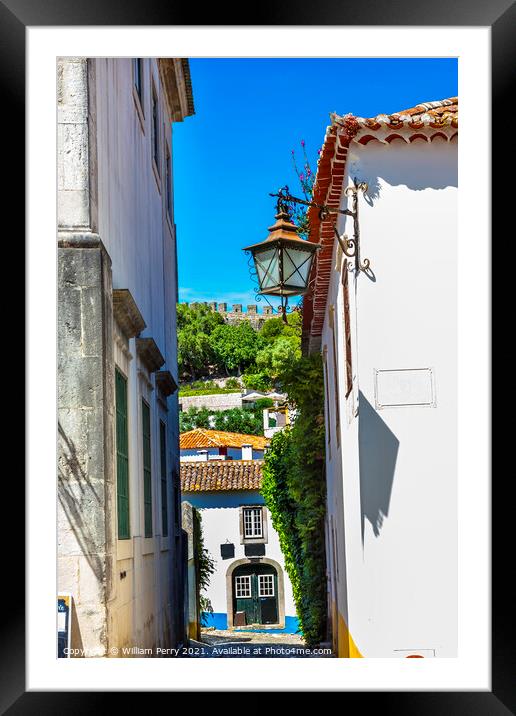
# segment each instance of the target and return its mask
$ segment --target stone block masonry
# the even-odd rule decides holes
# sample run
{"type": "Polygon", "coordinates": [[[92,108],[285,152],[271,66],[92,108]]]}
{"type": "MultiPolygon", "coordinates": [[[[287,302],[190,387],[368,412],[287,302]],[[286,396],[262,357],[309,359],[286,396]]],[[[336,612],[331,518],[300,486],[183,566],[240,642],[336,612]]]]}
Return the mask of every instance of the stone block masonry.
{"type": "Polygon", "coordinates": [[[214,301],[200,303],[194,302],[190,304],[193,308],[196,305],[207,305],[211,310],[222,314],[226,323],[234,325],[242,321],[249,321],[255,330],[259,330],[267,319],[279,315],[274,313],[272,306],[264,305],[260,313],[257,304],[248,304],[244,312],[242,304],[233,304],[230,311],[226,302],[218,303],[214,301]]]}
{"type": "Polygon", "coordinates": [[[72,628],[72,641],[91,656],[105,656],[108,648],[107,606],[112,594],[112,565],[114,545],[113,519],[114,439],[113,429],[114,383],[110,259],[97,235],[89,233],[71,235],[61,234],[58,252],[58,287],[60,299],[58,318],[58,434],[59,446],[58,469],[58,589],[73,594],[77,620],[72,628]]]}

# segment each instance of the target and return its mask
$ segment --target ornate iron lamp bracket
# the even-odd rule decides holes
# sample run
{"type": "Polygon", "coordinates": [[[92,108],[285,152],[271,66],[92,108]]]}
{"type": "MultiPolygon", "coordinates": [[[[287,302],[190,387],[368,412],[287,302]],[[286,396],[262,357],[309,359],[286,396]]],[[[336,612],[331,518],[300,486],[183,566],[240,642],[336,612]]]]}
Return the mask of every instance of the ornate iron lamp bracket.
{"type": "Polygon", "coordinates": [[[311,201],[301,199],[290,194],[288,186],[284,186],[276,193],[271,193],[270,196],[277,197],[277,210],[288,210],[288,203],[292,202],[314,207],[319,209],[319,216],[321,220],[326,220],[333,215],[342,214],[353,218],[353,238],[349,238],[346,234],[340,235],[337,230],[336,221],[333,222],[333,228],[335,235],[344,254],[350,258],[355,258],[356,271],[367,271],[370,267],[370,260],[366,258],[362,261],[360,255],[360,240],[358,194],[359,190],[363,193],[367,192],[368,187],[367,183],[359,181],[355,178],[352,186],[346,187],[345,192],[346,196],[350,197],[352,202],[352,209],[339,209],[331,208],[326,205],[311,201]]]}

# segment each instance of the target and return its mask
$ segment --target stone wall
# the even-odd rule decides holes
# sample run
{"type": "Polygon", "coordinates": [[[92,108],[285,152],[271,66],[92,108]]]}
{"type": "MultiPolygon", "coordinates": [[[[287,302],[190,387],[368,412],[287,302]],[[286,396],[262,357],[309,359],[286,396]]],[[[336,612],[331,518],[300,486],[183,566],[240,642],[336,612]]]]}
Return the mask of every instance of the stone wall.
{"type": "Polygon", "coordinates": [[[60,300],[58,315],[58,427],[59,451],[58,474],[58,590],[72,593],[75,618],[71,646],[87,650],[88,656],[105,656],[108,648],[107,617],[106,612],[113,588],[112,574],[114,539],[114,435],[114,368],[112,342],[111,273],[109,258],[97,236],[86,235],[61,240],[58,252],[58,288],[60,300]],[[81,249],[81,242],[89,247],[81,249]]]}
{"type": "MultiPolygon", "coordinates": [[[[225,322],[231,324],[236,324],[243,320],[250,321],[251,325],[258,331],[267,319],[279,315],[273,312],[273,307],[264,304],[260,313],[257,304],[248,304],[245,312],[243,309],[243,304],[232,304],[231,309],[228,310],[228,304],[224,302],[218,303],[214,301],[204,302],[201,305],[206,305],[213,311],[215,311],[223,315],[225,322]]],[[[197,303],[192,303],[191,306],[200,305],[197,303]]]]}
{"type": "Polygon", "coordinates": [[[242,392],[236,392],[234,393],[229,393],[206,395],[187,396],[179,397],[180,410],[185,412],[191,407],[200,408],[205,407],[215,411],[220,411],[233,408],[242,408],[242,392]]]}

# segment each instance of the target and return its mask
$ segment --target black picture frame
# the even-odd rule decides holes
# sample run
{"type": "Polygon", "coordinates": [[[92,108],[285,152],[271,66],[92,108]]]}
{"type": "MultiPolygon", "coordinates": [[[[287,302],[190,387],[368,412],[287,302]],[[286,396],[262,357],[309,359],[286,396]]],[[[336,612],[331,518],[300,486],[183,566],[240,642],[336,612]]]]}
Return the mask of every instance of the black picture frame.
{"type": "MultiPolygon", "coordinates": [[[[293,25],[482,26],[492,28],[492,171],[498,183],[509,162],[507,133],[500,131],[502,121],[511,122],[507,114],[512,76],[516,67],[514,33],[516,22],[515,5],[509,0],[472,1],[466,0],[399,1],[371,0],[349,3],[326,0],[302,5],[291,0],[250,6],[249,18],[231,7],[214,3],[203,5],[202,22],[198,24],[199,6],[187,3],[182,6],[159,0],[108,2],[104,0],[0,0],[0,74],[4,103],[2,115],[3,137],[11,137],[3,151],[4,164],[9,161],[10,185],[9,212],[15,215],[18,236],[25,211],[22,187],[24,182],[25,42],[26,26],[165,25],[293,25]],[[13,160],[6,159],[7,150],[13,151],[13,160]]],[[[507,578],[514,569],[512,524],[514,509],[507,495],[513,471],[509,469],[492,485],[492,570],[492,690],[488,692],[365,692],[344,694],[343,708],[348,709],[351,697],[358,697],[362,706],[377,708],[379,712],[423,716],[430,714],[500,716],[516,712],[516,649],[514,643],[514,622],[515,592],[507,578]]],[[[120,694],[64,692],[25,692],[25,627],[23,606],[19,598],[1,612],[0,666],[0,714],[6,713],[10,716],[104,712],[106,699],[120,698],[120,694]]],[[[21,544],[18,540],[17,549],[4,549],[2,569],[18,598],[23,593],[24,577],[21,544]]],[[[15,524],[22,525],[24,507],[18,479],[7,484],[9,513],[17,506],[21,517],[15,524]]],[[[501,222],[506,211],[509,183],[505,191],[492,192],[492,217],[501,222]]],[[[290,684],[285,690],[297,690],[290,684]]],[[[489,266],[489,257],[482,258],[489,266]]]]}

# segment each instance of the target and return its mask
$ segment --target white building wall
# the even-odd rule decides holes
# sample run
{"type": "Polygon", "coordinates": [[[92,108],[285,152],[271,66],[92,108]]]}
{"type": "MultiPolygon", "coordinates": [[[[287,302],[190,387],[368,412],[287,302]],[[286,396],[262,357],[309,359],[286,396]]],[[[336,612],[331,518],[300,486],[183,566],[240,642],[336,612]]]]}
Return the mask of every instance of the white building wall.
{"type": "MultiPolygon", "coordinates": [[[[96,156],[98,183],[96,188],[98,232],[112,260],[113,289],[129,289],[146,325],[140,336],[153,338],[166,361],[160,370],[169,370],[177,381],[176,303],[177,297],[176,253],[174,221],[167,208],[166,185],[166,146],[172,156],[171,127],[156,59],[143,59],[143,113],[139,111],[134,88],[132,59],[99,58],[93,61],[94,67],[90,77],[95,89],[96,156]],[[159,164],[157,173],[153,164],[151,118],[151,86],[157,95],[159,111],[159,164]]],[[[159,399],[154,374],[149,375],[136,353],[135,339],[130,339],[131,360],[126,372],[120,360],[115,362],[128,377],[130,507],[131,540],[117,540],[117,560],[114,570],[115,596],[110,605],[111,628],[116,643],[146,648],[169,645],[172,626],[173,584],[174,541],[171,534],[172,498],[171,472],[178,461],[178,396],[172,396],[164,403],[159,399]],[[153,538],[144,538],[142,426],[141,403],[143,397],[150,406],[151,426],[153,538]],[[167,424],[167,455],[169,536],[162,535],[159,423],[161,419],[167,424]]]]}
{"type": "MultiPolygon", "coordinates": [[[[332,544],[328,545],[329,569],[337,595],[339,654],[372,657],[406,656],[413,652],[425,656],[452,657],[456,655],[457,619],[456,379],[456,257],[457,143],[436,139],[430,144],[418,139],[410,145],[396,139],[391,145],[372,142],[364,146],[353,143],[348,158],[347,175],[369,183],[368,195],[360,198],[361,255],[370,259],[373,274],[349,274],[353,348],[354,389],[348,399],[344,399],[346,382],[341,272],[333,271],[327,307],[335,306],[340,418],[340,447],[337,443],[332,347],[332,329],[327,315],[321,343],[327,348],[330,387],[327,404],[332,443],[327,450],[328,498],[328,521],[335,524],[338,564],[332,567],[332,544]],[[435,406],[377,407],[376,370],[428,369],[433,371],[435,406]]],[[[403,401],[409,400],[417,374],[399,373],[395,379],[405,384],[403,401]]],[[[352,236],[352,222],[340,221],[340,229],[352,236]]],[[[336,246],[335,267],[339,263],[336,246]]]]}
{"type": "MultiPolygon", "coordinates": [[[[259,492],[244,491],[234,492],[213,492],[183,493],[183,498],[201,511],[204,543],[216,565],[215,573],[210,577],[210,585],[207,595],[211,601],[214,612],[220,614],[227,614],[226,574],[231,564],[238,560],[245,558],[244,545],[240,543],[240,513],[239,509],[241,505],[260,505],[265,503],[259,492]],[[235,548],[234,558],[222,559],[220,546],[227,542],[234,544],[235,548]]],[[[273,527],[269,510],[265,508],[267,515],[267,532],[268,538],[265,548],[265,557],[279,563],[283,572],[286,617],[295,617],[296,613],[291,584],[284,567],[284,562],[277,534],[273,527]]]]}

